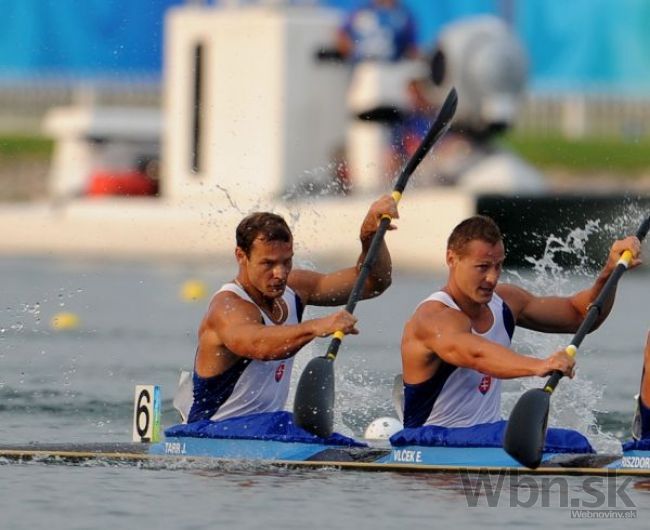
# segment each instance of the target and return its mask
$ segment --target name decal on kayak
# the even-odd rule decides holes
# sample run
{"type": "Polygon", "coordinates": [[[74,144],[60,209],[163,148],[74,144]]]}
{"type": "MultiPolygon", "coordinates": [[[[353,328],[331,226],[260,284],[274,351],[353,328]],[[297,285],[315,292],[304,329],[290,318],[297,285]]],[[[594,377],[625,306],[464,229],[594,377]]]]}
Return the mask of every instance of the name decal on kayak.
{"type": "Polygon", "coordinates": [[[397,462],[414,463],[422,463],[422,452],[418,450],[410,450],[404,449],[402,450],[393,450],[393,460],[397,462]]]}
{"type": "Polygon", "coordinates": [[[180,455],[186,455],[186,448],[185,443],[175,442],[165,442],[165,454],[180,455]]]}
{"type": "Polygon", "coordinates": [[[623,456],[621,462],[621,467],[625,468],[646,469],[650,469],[650,457],[630,456],[623,456]]]}

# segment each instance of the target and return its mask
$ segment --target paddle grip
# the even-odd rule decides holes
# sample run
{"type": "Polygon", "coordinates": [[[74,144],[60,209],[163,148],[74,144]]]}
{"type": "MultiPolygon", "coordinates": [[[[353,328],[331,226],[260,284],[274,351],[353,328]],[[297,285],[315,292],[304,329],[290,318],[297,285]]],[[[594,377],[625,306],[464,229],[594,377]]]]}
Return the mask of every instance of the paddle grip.
{"type": "Polygon", "coordinates": [[[342,341],[339,337],[333,337],[330,342],[325,356],[326,357],[332,360],[335,359],[342,341]]]}
{"type": "Polygon", "coordinates": [[[550,393],[552,393],[561,379],[565,375],[558,370],[554,370],[551,374],[545,385],[544,390],[550,393]]]}

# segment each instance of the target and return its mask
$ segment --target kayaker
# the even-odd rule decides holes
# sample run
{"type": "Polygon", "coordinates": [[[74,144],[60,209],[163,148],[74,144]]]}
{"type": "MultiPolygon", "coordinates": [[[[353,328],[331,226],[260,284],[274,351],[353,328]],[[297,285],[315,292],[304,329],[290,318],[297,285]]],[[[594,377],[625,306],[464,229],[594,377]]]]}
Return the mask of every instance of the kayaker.
{"type": "MultiPolygon", "coordinates": [[[[260,211],[244,218],[237,227],[235,256],[239,267],[237,277],[221,287],[213,297],[198,330],[198,344],[192,377],[193,399],[187,419],[188,424],[205,419],[220,420],[263,412],[282,411],[288,395],[293,359],[301,348],[317,337],[325,337],[340,329],[346,334],[357,334],[356,317],[341,308],[323,317],[302,321],[303,308],[307,305],[326,306],[340,306],[347,301],[382,215],[398,218],[396,201],[388,194],[372,204],[360,228],[361,253],[355,266],[325,274],[309,270],[292,269],[292,261],[294,254],[292,233],[282,216],[260,211]]],[[[391,285],[392,264],[387,246],[383,241],[362,295],[362,299],[378,296],[391,285]]]]}
{"type": "Polygon", "coordinates": [[[650,440],[650,331],[647,337],[644,353],[644,361],[639,395],[637,408],[633,424],[633,437],[637,440],[650,440]]]}
{"type": "MultiPolygon", "coordinates": [[[[495,422],[501,419],[501,380],[530,376],[546,376],[556,369],[572,378],[575,361],[562,350],[542,359],[519,354],[510,348],[515,325],[537,331],[555,333],[574,333],[584,318],[588,308],[614,269],[623,251],[629,249],[633,252],[632,269],[640,264],[640,241],[633,236],[617,241],[612,245],[607,262],[592,286],[571,296],[537,296],[515,285],[498,283],[505,256],[504,244],[500,230],[493,220],[484,216],[475,216],[465,220],[455,227],[448,239],[446,259],[449,276],[444,287],[421,302],[405,326],[401,346],[404,387],[404,428],[432,425],[447,427],[464,427],[495,422]]],[[[605,304],[595,328],[607,318],[614,301],[614,295],[605,304]]]]}

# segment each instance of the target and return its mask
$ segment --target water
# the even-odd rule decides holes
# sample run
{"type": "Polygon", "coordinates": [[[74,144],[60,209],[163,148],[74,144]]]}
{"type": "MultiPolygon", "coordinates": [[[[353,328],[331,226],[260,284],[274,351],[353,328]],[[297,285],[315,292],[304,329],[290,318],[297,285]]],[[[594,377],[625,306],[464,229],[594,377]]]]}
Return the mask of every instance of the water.
{"type": "MultiPolygon", "coordinates": [[[[0,317],[0,434],[1,443],[40,442],[130,441],[134,385],[154,382],[162,386],[165,425],[177,421],[170,403],[180,368],[192,366],[196,329],[207,302],[187,303],[179,298],[180,285],[189,278],[199,278],[213,290],[234,276],[234,267],[153,263],[105,263],[50,259],[4,258],[0,263],[2,303],[0,317]],[[54,332],[49,325],[53,315],[64,310],[78,314],[82,323],[76,331],[54,332]]],[[[430,527],[447,523],[459,528],[559,524],[580,527],[613,523],[572,518],[553,494],[549,506],[522,507],[515,495],[523,488],[505,485],[496,507],[490,507],[488,496],[480,496],[477,507],[469,507],[461,477],[384,473],[285,470],[259,466],[181,469],[107,464],[57,465],[33,463],[0,465],[0,528],[33,528],[68,529],[156,527],[166,529],[234,526],[238,528],[359,528],[430,527]]],[[[650,276],[646,270],[627,274],[621,282],[617,303],[609,320],[582,344],[579,376],[573,381],[562,381],[553,401],[554,416],[567,417],[603,447],[627,435],[640,376],[642,348],[649,322],[650,276]],[[597,419],[600,435],[590,422],[597,419]]],[[[375,416],[392,414],[390,393],[393,376],[400,370],[399,343],[403,322],[419,301],[442,283],[442,276],[409,275],[397,272],[392,288],[381,297],[358,305],[361,334],[345,341],[337,361],[338,409],[337,429],[358,436],[375,416]]],[[[517,331],[515,349],[543,356],[567,344],[567,336],[543,336],[517,331]]],[[[641,525],[649,503],[648,481],[633,481],[625,487],[637,510],[637,519],[620,523],[627,528],[641,525]]],[[[569,494],[582,502],[587,499],[582,478],[566,478],[569,494]]],[[[556,282],[564,293],[589,282],[583,274],[556,282]]],[[[299,355],[298,371],[311,355],[325,351],[327,341],[319,341],[299,355]]],[[[520,392],[521,383],[510,383],[504,404],[506,412],[520,392]]],[[[535,285],[536,280],[527,273],[520,280],[535,285]]],[[[533,488],[537,493],[549,490],[541,482],[533,488]]]]}

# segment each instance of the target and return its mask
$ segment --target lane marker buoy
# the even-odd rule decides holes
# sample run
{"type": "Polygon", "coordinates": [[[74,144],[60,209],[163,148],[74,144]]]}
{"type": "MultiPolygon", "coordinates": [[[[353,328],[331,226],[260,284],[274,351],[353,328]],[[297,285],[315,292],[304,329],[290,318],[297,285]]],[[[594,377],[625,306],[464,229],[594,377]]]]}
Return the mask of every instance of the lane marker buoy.
{"type": "Polygon", "coordinates": [[[70,312],[60,312],[53,316],[50,322],[51,328],[57,330],[70,330],[77,329],[80,324],[80,320],[77,314],[70,312]]]}
{"type": "Polygon", "coordinates": [[[205,283],[199,280],[190,279],[183,283],[180,292],[181,299],[185,301],[190,302],[196,301],[204,299],[207,295],[207,288],[205,283]]]}

